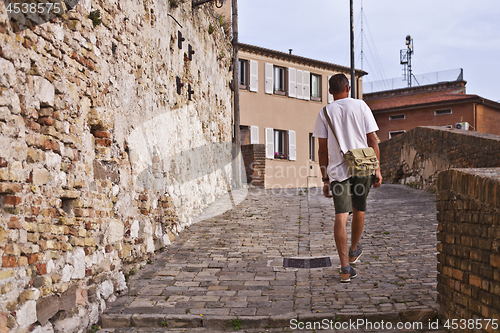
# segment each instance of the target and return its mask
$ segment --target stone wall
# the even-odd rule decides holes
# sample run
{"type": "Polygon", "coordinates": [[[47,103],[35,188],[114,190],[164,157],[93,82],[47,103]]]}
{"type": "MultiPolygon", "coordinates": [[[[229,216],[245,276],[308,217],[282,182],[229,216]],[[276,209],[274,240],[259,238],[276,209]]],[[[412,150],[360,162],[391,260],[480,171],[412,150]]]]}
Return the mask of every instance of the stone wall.
{"type": "MultiPolygon", "coordinates": [[[[437,205],[438,211],[438,289],[438,301],[440,305],[440,318],[445,319],[471,320],[478,319],[490,319],[500,323],[500,168],[486,168],[482,169],[453,169],[440,173],[438,179],[437,205]]],[[[489,329],[485,329],[486,321],[482,320],[484,332],[494,332],[490,323],[489,329]]],[[[451,330],[461,332],[478,331],[464,329],[466,330],[451,330]]]]}
{"type": "Polygon", "coordinates": [[[380,143],[381,155],[381,168],[383,177],[385,182],[407,184],[419,188],[430,190],[435,189],[438,173],[451,168],[472,168],[500,166],[500,136],[462,130],[446,129],[439,127],[419,127],[380,143]]]}
{"type": "Polygon", "coordinates": [[[83,332],[98,320],[99,315],[118,292],[126,290],[125,275],[155,252],[165,246],[206,207],[226,192],[231,181],[231,46],[210,4],[191,9],[191,1],[82,0],[71,9],[44,22],[11,16],[6,13],[7,2],[0,4],[0,255],[2,262],[0,273],[0,332],[83,332]]]}
{"type": "Polygon", "coordinates": [[[251,145],[243,145],[241,148],[245,167],[246,175],[247,182],[253,186],[260,187],[265,187],[265,144],[253,144],[251,145]]]}

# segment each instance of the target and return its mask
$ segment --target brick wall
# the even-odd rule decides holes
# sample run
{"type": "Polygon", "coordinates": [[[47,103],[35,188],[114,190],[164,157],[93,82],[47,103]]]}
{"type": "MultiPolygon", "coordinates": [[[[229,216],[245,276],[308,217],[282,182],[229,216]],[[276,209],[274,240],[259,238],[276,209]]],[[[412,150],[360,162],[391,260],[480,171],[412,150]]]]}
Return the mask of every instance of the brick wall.
{"type": "MultiPolygon", "coordinates": [[[[445,319],[495,319],[500,323],[500,168],[485,168],[481,169],[453,169],[440,173],[438,179],[437,205],[438,211],[438,287],[438,301],[440,305],[440,318],[445,319]]],[[[484,331],[491,332],[500,330],[491,330],[491,324],[489,329],[484,331]]],[[[468,332],[468,330],[457,330],[461,332],[468,332]]]]}
{"type": "Polygon", "coordinates": [[[500,166],[500,136],[474,132],[436,127],[418,127],[410,131],[380,143],[381,155],[381,169],[385,182],[408,184],[418,188],[429,189],[435,189],[438,172],[453,168],[466,168],[493,167],[500,166]]]}
{"type": "Polygon", "coordinates": [[[243,145],[241,148],[245,167],[247,182],[252,185],[258,187],[265,187],[265,144],[254,144],[252,145],[243,145]]]}
{"type": "Polygon", "coordinates": [[[193,9],[191,0],[161,1],[72,1],[75,7],[45,22],[32,22],[6,12],[6,6],[0,6],[0,332],[72,332],[83,331],[98,320],[98,316],[115,297],[115,292],[127,291],[125,277],[133,269],[138,269],[155,252],[165,247],[204,209],[228,190],[225,175],[231,175],[231,45],[210,3],[193,9]],[[100,11],[100,21],[90,19],[89,15],[100,11]],[[190,46],[196,52],[189,55],[190,46]]]}

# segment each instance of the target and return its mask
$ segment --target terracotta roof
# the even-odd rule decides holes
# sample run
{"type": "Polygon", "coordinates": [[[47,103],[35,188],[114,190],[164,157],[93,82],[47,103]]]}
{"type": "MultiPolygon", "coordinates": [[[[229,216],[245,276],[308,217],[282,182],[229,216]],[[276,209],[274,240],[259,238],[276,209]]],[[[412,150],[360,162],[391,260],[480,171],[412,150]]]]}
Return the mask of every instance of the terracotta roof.
{"type": "Polygon", "coordinates": [[[398,96],[369,100],[366,101],[373,112],[406,107],[422,106],[428,104],[455,102],[480,99],[479,95],[460,94],[452,93],[444,91],[439,93],[433,92],[403,96],[398,96]]]}
{"type": "MultiPolygon", "coordinates": [[[[300,56],[283,52],[243,43],[238,43],[239,48],[243,51],[254,53],[260,53],[270,55],[279,58],[285,59],[289,61],[300,63],[312,64],[312,65],[329,69],[336,71],[343,71],[350,72],[350,67],[347,67],[331,63],[313,59],[300,56]]],[[[355,69],[356,76],[363,76],[369,74],[363,70],[355,69]]]]}

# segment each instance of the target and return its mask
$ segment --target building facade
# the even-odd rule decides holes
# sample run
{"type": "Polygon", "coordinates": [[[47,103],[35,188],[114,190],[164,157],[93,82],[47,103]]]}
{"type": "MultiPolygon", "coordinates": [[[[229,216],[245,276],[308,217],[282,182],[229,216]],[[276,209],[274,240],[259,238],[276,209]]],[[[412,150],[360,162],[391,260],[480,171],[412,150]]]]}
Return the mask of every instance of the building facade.
{"type": "MultiPolygon", "coordinates": [[[[350,77],[350,68],[255,46],[239,43],[239,77],[241,132],[241,144],[264,144],[266,152],[265,188],[289,188],[318,186],[322,184],[317,155],[317,140],[312,135],[317,115],[321,108],[334,100],[328,90],[328,79],[334,74],[343,73],[350,77]]],[[[362,76],[367,73],[357,70],[355,84],[358,92],[362,92],[362,76]]],[[[362,93],[358,93],[357,98],[362,98],[362,93]]]]}
{"type": "Polygon", "coordinates": [[[466,130],[473,130],[479,132],[500,135],[500,103],[488,100],[476,95],[466,94],[465,89],[466,82],[462,80],[450,82],[445,82],[429,85],[364,94],[364,99],[371,109],[379,126],[378,137],[383,141],[419,126],[440,126],[448,128],[456,128],[466,130]]]}

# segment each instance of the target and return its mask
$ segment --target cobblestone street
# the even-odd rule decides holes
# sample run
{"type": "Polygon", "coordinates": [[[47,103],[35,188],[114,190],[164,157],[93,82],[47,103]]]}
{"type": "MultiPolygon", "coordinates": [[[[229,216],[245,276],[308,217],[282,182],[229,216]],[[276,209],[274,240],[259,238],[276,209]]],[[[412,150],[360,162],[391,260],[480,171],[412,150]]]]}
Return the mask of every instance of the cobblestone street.
{"type": "MultiPolygon", "coordinates": [[[[333,322],[355,321],[359,319],[374,323],[412,323],[419,320],[424,323],[423,330],[428,329],[429,320],[434,321],[437,308],[436,208],[435,195],[400,185],[385,185],[371,190],[361,243],[364,247],[364,253],[356,267],[359,275],[348,284],[340,284],[339,262],[333,239],[333,224],[334,210],[332,200],[324,197],[319,189],[250,190],[246,199],[235,208],[213,218],[191,225],[162,253],[155,256],[151,264],[147,265],[129,279],[129,292],[120,297],[109,307],[101,318],[102,332],[183,332],[216,332],[241,328],[248,332],[254,332],[250,328],[261,328],[257,332],[280,332],[293,331],[290,320],[295,319],[305,323],[327,319],[333,322]],[[332,267],[309,269],[283,268],[283,257],[321,257],[330,256],[332,267]]],[[[345,332],[371,331],[364,326],[340,331],[345,332]]],[[[393,330],[374,330],[379,333],[393,330]]]]}

